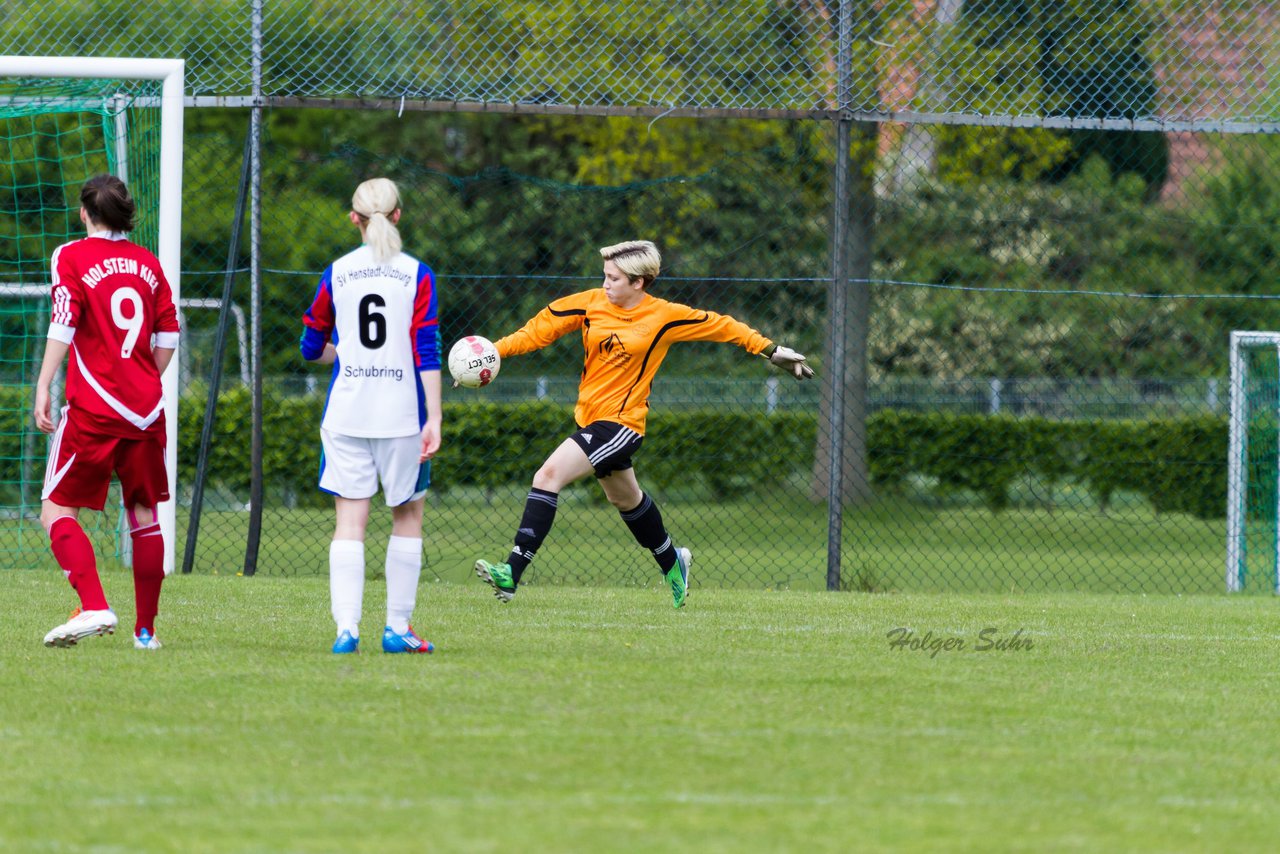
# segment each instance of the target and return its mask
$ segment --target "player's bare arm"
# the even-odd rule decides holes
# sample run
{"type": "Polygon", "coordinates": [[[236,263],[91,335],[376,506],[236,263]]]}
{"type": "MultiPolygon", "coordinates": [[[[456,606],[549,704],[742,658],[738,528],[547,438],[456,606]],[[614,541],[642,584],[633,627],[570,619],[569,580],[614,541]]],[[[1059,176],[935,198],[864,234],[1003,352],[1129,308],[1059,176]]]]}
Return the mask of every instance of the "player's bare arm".
{"type": "Polygon", "coordinates": [[[317,364],[324,365],[332,365],[336,360],[336,349],[332,343],[326,343],[320,355],[312,361],[317,364]]]}
{"type": "Polygon", "coordinates": [[[442,438],[441,432],[442,418],[441,414],[442,388],[441,370],[419,371],[420,380],[424,393],[427,412],[427,417],[421,435],[422,442],[419,462],[424,462],[434,457],[440,446],[442,438]]]}
{"type": "Polygon", "coordinates": [[[175,349],[169,348],[157,347],[153,351],[153,357],[159,373],[163,375],[172,359],[175,349]]]}
{"type": "Polygon", "coordinates": [[[48,338],[46,342],[45,351],[41,368],[37,381],[34,408],[34,418],[38,429],[45,433],[52,433],[55,425],[52,418],[50,389],[53,379],[69,351],[69,344],[54,338],[48,338]]]}
{"type": "Polygon", "coordinates": [[[316,357],[307,359],[308,363],[322,365],[332,365],[336,360],[336,349],[332,343],[326,342],[320,352],[316,357]]]}

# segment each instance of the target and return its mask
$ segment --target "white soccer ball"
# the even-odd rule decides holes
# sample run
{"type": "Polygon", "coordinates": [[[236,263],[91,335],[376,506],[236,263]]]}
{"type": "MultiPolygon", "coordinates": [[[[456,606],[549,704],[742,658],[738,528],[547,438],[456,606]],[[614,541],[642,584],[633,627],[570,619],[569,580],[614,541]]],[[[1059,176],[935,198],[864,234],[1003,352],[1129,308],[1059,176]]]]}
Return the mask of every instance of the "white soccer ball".
{"type": "Polygon", "coordinates": [[[448,358],[448,366],[451,377],[461,386],[471,388],[478,388],[486,385],[496,378],[500,368],[500,357],[494,344],[486,338],[472,335],[464,337],[456,342],[451,349],[448,358]]]}

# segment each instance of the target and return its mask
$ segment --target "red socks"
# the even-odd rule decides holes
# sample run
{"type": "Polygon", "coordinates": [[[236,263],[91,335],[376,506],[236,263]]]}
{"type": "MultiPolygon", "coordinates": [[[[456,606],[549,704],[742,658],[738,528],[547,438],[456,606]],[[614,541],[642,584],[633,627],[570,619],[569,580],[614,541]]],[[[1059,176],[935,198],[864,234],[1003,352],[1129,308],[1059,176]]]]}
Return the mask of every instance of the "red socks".
{"type": "MultiPolygon", "coordinates": [[[[65,516],[54,520],[49,533],[53,555],[81,600],[81,610],[104,610],[109,608],[98,572],[92,544],[75,517],[65,516]]],[[[154,626],[164,575],[164,542],[159,523],[154,523],[131,530],[136,607],[135,635],[144,628],[154,636],[154,626]]]]}
{"type": "Polygon", "coordinates": [[[145,628],[153,637],[155,633],[154,623],[157,614],[161,588],[164,578],[164,542],[159,523],[154,523],[131,531],[136,610],[135,636],[145,628]]]}
{"type": "Polygon", "coordinates": [[[82,610],[104,610],[109,608],[98,573],[92,544],[75,517],[63,516],[54,520],[49,533],[53,555],[79,597],[82,610]]]}

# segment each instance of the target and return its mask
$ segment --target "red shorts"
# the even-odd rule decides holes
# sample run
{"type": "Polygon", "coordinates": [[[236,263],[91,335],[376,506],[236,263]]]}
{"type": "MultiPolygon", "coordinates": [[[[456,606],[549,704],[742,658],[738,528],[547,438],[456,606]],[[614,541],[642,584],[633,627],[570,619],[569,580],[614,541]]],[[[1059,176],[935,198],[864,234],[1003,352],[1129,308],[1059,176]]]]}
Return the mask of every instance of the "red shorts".
{"type": "Polygon", "coordinates": [[[160,429],[138,434],[138,438],[125,438],[96,431],[75,417],[69,408],[63,408],[61,421],[52,437],[42,497],[61,506],[100,510],[104,508],[113,471],[122,485],[122,498],[125,507],[144,506],[154,507],[169,498],[168,476],[165,458],[166,436],[161,419],[160,429]]]}

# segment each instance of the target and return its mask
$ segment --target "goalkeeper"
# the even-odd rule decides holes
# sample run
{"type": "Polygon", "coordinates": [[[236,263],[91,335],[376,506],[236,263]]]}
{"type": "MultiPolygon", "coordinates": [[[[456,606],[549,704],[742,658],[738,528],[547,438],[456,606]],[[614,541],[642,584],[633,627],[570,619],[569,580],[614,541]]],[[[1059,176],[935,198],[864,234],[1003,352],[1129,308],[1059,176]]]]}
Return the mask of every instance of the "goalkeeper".
{"type": "Polygon", "coordinates": [[[651,241],[632,241],[602,248],[603,286],[555,300],[517,331],[495,342],[502,360],[540,349],[569,333],[581,330],[585,359],[574,416],[578,427],[545,461],[535,474],[507,562],[476,561],[475,570],[503,603],[511,600],[523,575],[554,523],[560,490],[593,473],[611,504],[615,507],[639,544],[652,552],[672,592],[674,607],[685,604],[692,555],[688,548],[674,546],[655,501],[640,489],[631,460],[642,444],[652,381],[671,345],[680,341],[708,341],[733,343],[805,381],[814,375],[804,355],[779,345],[731,317],[674,303],[652,296],[648,291],[659,273],[661,257],[651,241]]]}

